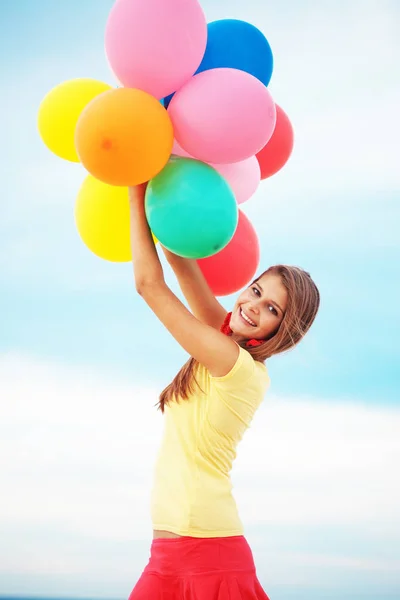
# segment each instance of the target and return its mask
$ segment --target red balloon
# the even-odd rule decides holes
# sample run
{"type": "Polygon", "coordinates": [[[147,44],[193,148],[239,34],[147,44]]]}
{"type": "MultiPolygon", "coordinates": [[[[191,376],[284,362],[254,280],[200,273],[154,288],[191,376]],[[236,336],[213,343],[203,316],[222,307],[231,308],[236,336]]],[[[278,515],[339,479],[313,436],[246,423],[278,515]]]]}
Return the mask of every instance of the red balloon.
{"type": "Polygon", "coordinates": [[[254,227],[244,213],[239,210],[239,217],[237,229],[232,239],[224,249],[211,257],[200,259],[197,262],[211,289],[216,296],[225,296],[236,292],[246,286],[252,279],[258,267],[260,256],[260,251],[258,238],[254,227]]]}
{"type": "Polygon", "coordinates": [[[287,162],[293,150],[294,138],[293,129],[287,114],[276,104],[276,123],[274,131],[269,141],[264,147],[256,156],[260,165],[261,173],[261,179],[265,179],[277,173],[287,162]]]}

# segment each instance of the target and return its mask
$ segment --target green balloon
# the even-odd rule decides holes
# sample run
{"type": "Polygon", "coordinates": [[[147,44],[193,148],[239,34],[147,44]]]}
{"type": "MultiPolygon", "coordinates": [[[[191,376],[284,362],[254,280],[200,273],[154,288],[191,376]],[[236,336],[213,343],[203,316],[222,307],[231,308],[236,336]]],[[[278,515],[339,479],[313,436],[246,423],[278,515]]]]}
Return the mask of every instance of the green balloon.
{"type": "Polygon", "coordinates": [[[147,187],[145,201],[146,216],[151,230],[165,248],[176,254],[186,258],[197,259],[209,257],[221,251],[231,240],[236,230],[238,222],[238,207],[233,191],[225,179],[211,165],[192,159],[172,156],[169,162],[159,174],[150,181],[147,187]]]}

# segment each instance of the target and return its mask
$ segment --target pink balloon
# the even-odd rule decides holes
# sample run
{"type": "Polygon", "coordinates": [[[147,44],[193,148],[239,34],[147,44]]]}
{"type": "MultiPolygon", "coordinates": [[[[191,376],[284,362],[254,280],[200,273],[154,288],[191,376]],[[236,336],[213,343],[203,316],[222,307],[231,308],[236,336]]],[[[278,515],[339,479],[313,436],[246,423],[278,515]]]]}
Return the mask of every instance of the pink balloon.
{"type": "Polygon", "coordinates": [[[259,264],[260,256],[259,244],[257,235],[251,223],[244,213],[239,210],[239,220],[237,229],[232,239],[224,249],[218,253],[210,257],[203,259],[197,261],[201,270],[214,294],[218,296],[228,295],[237,292],[248,284],[254,276],[259,264]]]}
{"type": "Polygon", "coordinates": [[[175,136],[181,147],[197,159],[210,163],[232,163],[244,160],[256,154],[266,145],[274,130],[276,118],[275,104],[266,86],[260,81],[248,73],[240,70],[227,68],[218,68],[199,73],[189,80],[172,98],[168,110],[174,126],[175,136]]]}
{"type": "MultiPolygon", "coordinates": [[[[238,204],[241,204],[248,200],[256,191],[261,181],[261,172],[259,163],[256,157],[253,156],[245,160],[236,163],[226,164],[221,164],[209,163],[214,168],[226,179],[235,195],[238,204]]],[[[174,140],[172,154],[183,157],[191,158],[195,158],[188,153],[174,140]]]]}
{"type": "Polygon", "coordinates": [[[160,99],[174,92],[185,84],[197,70],[204,56],[207,40],[207,26],[205,16],[197,0],[117,0],[110,13],[106,28],[105,41],[106,53],[111,67],[119,81],[126,87],[137,88],[147,92],[160,99]]]}
{"type": "Polygon", "coordinates": [[[177,156],[188,158],[195,158],[192,156],[183,149],[175,139],[173,145],[172,151],[171,153],[177,156]]]}
{"type": "Polygon", "coordinates": [[[261,175],[260,166],[256,157],[252,156],[246,160],[231,164],[219,165],[214,164],[212,165],[229,183],[235,195],[238,204],[241,204],[245,202],[256,192],[261,180],[261,175]]]}

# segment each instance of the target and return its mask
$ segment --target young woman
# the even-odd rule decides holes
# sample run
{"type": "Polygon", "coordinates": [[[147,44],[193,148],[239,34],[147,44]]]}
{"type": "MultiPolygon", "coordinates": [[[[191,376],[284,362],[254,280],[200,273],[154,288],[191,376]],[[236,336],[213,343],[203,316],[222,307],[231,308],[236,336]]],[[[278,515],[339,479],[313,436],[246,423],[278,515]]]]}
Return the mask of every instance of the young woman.
{"type": "Polygon", "coordinates": [[[257,278],[238,298],[231,313],[227,313],[211,292],[196,262],[176,256],[164,250],[191,310],[187,309],[165,283],[163,272],[146,219],[144,205],[145,185],[130,189],[131,233],[133,267],[137,291],[170,333],[191,357],[160,397],[159,407],[165,416],[164,436],[156,465],[152,501],[153,538],[149,563],[131,594],[130,600],[269,600],[258,580],[251,550],[243,534],[243,529],[232,494],[230,473],[238,445],[263,399],[269,384],[269,378],[264,361],[273,355],[290,349],[302,339],[313,322],[319,308],[319,292],[309,274],[298,268],[279,265],[271,268],[257,278]]]}

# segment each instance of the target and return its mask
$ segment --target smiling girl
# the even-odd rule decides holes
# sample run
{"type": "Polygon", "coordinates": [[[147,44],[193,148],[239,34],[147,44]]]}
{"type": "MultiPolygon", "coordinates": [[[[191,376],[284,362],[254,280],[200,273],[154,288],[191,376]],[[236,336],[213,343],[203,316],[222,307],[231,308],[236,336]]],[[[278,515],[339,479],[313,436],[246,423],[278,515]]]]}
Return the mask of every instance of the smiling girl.
{"type": "Polygon", "coordinates": [[[177,297],[166,284],[162,268],[145,215],[144,198],[146,185],[130,188],[131,234],[132,255],[136,290],[162,323],[190,357],[171,383],[160,395],[159,406],[165,417],[164,434],[156,465],[151,508],[153,531],[150,559],[129,600],[268,600],[258,579],[252,553],[247,541],[232,492],[230,474],[238,445],[262,402],[270,382],[265,362],[271,356],[291,349],[304,337],[315,319],[319,306],[319,292],[309,274],[298,267],[279,265],[270,267],[239,295],[232,309],[228,314],[211,292],[196,261],[179,257],[163,249],[168,261],[175,273],[190,310],[177,297]]]}

